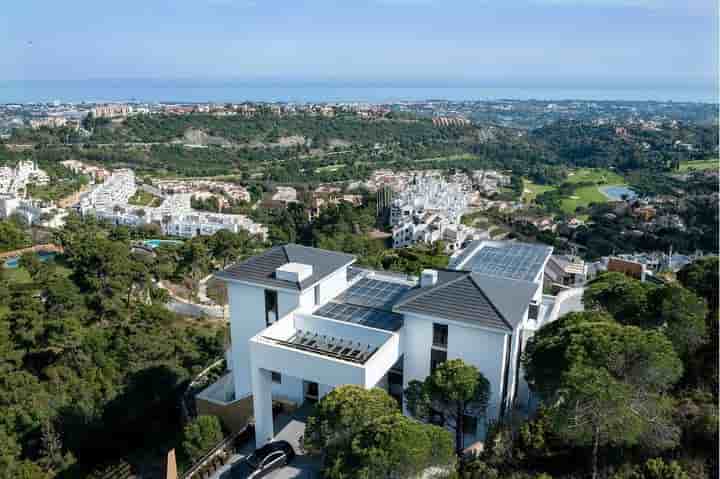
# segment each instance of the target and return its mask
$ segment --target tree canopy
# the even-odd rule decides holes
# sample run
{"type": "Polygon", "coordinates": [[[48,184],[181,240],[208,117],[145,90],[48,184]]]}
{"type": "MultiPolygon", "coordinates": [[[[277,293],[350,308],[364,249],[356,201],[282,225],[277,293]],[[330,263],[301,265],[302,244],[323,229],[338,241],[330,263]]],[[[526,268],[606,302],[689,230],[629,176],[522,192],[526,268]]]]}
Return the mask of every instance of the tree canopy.
{"type": "Polygon", "coordinates": [[[443,426],[455,430],[455,445],[456,451],[459,455],[464,447],[463,440],[463,428],[465,416],[484,417],[488,404],[490,393],[489,381],[474,366],[467,364],[460,359],[453,359],[442,363],[422,382],[415,380],[410,382],[405,392],[406,404],[408,411],[417,418],[426,421],[436,421],[443,426]]]}
{"type": "Polygon", "coordinates": [[[447,467],[453,465],[453,446],[450,434],[441,428],[416,422],[402,415],[395,400],[381,389],[367,389],[357,386],[348,385],[338,387],[319,401],[308,420],[303,441],[305,449],[322,455],[324,476],[330,479],[352,478],[406,478],[415,477],[430,467],[447,467]]]}
{"type": "Polygon", "coordinates": [[[679,430],[671,421],[671,402],[666,393],[679,379],[682,373],[682,364],[668,339],[660,332],[620,324],[603,312],[572,313],[543,327],[529,340],[524,358],[526,377],[532,389],[539,393],[548,406],[557,432],[576,444],[592,447],[593,476],[597,476],[597,457],[601,446],[628,446],[639,445],[651,450],[662,450],[675,445],[679,439],[679,430]]]}

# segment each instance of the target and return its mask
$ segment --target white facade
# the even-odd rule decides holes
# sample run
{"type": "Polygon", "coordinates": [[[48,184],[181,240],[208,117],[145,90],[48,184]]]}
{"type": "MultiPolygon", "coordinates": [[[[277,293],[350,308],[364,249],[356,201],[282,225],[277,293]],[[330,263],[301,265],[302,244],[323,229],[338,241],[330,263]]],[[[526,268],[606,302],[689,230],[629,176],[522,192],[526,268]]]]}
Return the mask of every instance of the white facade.
{"type": "Polygon", "coordinates": [[[81,198],[80,209],[83,214],[93,214],[97,217],[119,225],[138,226],[149,224],[158,224],[165,235],[189,238],[199,235],[211,235],[221,230],[226,230],[236,233],[243,230],[264,240],[267,234],[267,228],[254,222],[248,216],[198,211],[191,207],[191,193],[183,193],[167,195],[158,207],[132,205],[127,202],[137,191],[133,170],[127,170],[117,170],[103,183],[81,198]]]}
{"type": "MultiPolygon", "coordinates": [[[[257,276],[258,267],[285,247],[276,247],[265,254],[229,268],[217,276],[228,284],[232,344],[228,361],[231,366],[234,395],[227,397],[228,385],[214,385],[202,394],[211,395],[214,387],[218,390],[218,403],[230,403],[252,395],[258,448],[273,437],[272,399],[299,403],[317,400],[339,385],[354,384],[367,388],[381,387],[397,397],[412,380],[424,380],[431,372],[433,356],[438,353],[446,359],[458,358],[477,367],[490,383],[491,396],[486,416],[478,419],[476,432],[465,435],[466,445],[484,437],[487,422],[497,419],[511,408],[528,409],[529,395],[520,367],[521,348],[540,325],[555,319],[561,310],[553,298],[542,295],[543,270],[552,249],[541,251],[531,278],[514,287],[513,279],[484,276],[473,277],[494,306],[503,311],[505,324],[475,320],[471,310],[467,316],[438,308],[420,311],[407,309],[407,302],[442,289],[453,298],[455,282],[447,280],[449,276],[470,281],[468,272],[449,270],[445,273],[431,272],[423,276],[422,286],[406,278],[351,268],[349,263],[338,262],[330,271],[322,260],[323,251],[309,248],[319,264],[304,264],[309,270],[297,265],[297,259],[283,263],[282,257],[262,278],[257,276]],[[365,320],[369,304],[352,298],[357,294],[361,298],[373,298],[372,312],[380,315],[373,320],[365,320]],[[434,344],[434,329],[447,326],[446,344],[434,344]],[[334,316],[334,309],[352,309],[353,314],[334,316]],[[286,274],[297,274],[297,281],[285,281],[286,274]],[[502,288],[504,281],[510,281],[508,288],[502,288]]],[[[502,249],[505,243],[483,242],[454,259],[458,268],[471,268],[473,260],[483,248],[502,249]]],[[[477,299],[468,298],[468,304],[477,299]]]]}

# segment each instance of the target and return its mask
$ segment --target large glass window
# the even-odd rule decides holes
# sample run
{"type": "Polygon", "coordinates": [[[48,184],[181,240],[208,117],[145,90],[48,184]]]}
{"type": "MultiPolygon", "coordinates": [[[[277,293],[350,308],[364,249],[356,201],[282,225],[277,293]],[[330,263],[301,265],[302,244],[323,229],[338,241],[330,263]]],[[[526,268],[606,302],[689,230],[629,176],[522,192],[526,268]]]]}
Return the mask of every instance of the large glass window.
{"type": "Polygon", "coordinates": [[[272,290],[265,290],[265,300],[266,322],[267,327],[278,320],[278,303],[277,292],[272,290]]]}
{"type": "Polygon", "coordinates": [[[447,348],[448,338],[448,326],[446,325],[434,323],[433,326],[433,347],[447,348]]]}
{"type": "Polygon", "coordinates": [[[447,351],[442,350],[438,349],[431,349],[431,360],[430,369],[431,375],[438,366],[447,360],[447,351]]]}

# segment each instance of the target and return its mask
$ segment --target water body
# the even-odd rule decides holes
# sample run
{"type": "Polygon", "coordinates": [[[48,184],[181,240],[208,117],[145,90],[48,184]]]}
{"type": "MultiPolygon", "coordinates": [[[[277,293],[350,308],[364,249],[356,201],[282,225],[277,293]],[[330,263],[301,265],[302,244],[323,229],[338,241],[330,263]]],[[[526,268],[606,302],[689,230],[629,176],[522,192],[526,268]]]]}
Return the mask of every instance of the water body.
{"type": "Polygon", "coordinates": [[[143,241],[143,244],[153,249],[154,249],[162,245],[175,245],[182,244],[182,241],[176,240],[167,240],[153,239],[143,241]]]}
{"type": "Polygon", "coordinates": [[[637,193],[631,189],[627,187],[623,186],[608,186],[606,187],[600,187],[599,189],[605,196],[611,200],[616,201],[623,200],[623,195],[627,199],[634,199],[638,197],[637,193]]]}
{"type": "Polygon", "coordinates": [[[711,88],[657,88],[615,89],[548,87],[531,88],[511,87],[465,87],[437,86],[433,87],[403,86],[342,85],[332,84],[319,85],[313,84],[289,83],[285,85],[226,81],[132,80],[36,81],[0,81],[0,103],[21,103],[58,101],[65,102],[107,102],[111,101],[168,102],[238,102],[247,101],[288,102],[380,102],[413,101],[431,99],[464,100],[531,99],[555,101],[573,99],[597,101],[608,100],[698,102],[716,103],[718,94],[711,88]]]}
{"type": "MultiPolygon", "coordinates": [[[[53,259],[57,254],[53,252],[38,252],[39,260],[44,262],[53,259]]],[[[7,260],[4,264],[4,268],[16,268],[19,266],[19,262],[20,258],[16,257],[7,260]]]]}

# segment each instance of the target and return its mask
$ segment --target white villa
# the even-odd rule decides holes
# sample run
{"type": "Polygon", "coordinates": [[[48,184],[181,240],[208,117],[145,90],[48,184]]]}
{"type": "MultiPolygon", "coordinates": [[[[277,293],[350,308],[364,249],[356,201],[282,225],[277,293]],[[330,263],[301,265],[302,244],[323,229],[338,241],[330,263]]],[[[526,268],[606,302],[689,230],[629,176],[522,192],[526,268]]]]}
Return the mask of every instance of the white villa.
{"type": "Polygon", "coordinates": [[[232,344],[227,354],[229,373],[197,396],[225,419],[228,413],[254,415],[257,447],[271,441],[276,433],[273,421],[273,401],[300,403],[317,401],[338,385],[351,384],[385,389],[402,403],[403,388],[412,380],[424,380],[439,363],[457,357],[477,367],[490,382],[491,400],[485,417],[466,417],[465,445],[483,439],[488,421],[495,420],[516,408],[527,411],[532,400],[521,371],[520,357],[527,340],[540,326],[569,311],[582,308],[577,290],[568,290],[555,297],[542,294],[544,270],[553,250],[549,246],[511,242],[476,241],[453,257],[449,269],[424,271],[419,279],[356,268],[352,255],[295,245],[278,246],[248,260],[228,267],[216,275],[228,285],[232,344]]]}

